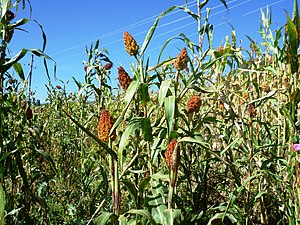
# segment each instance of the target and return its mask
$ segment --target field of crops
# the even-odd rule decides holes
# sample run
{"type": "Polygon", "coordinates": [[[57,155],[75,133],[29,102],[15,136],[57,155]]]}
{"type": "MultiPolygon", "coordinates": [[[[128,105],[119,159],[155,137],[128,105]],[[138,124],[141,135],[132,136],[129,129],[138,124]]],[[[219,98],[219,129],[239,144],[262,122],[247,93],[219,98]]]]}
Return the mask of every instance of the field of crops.
{"type": "MultiPolygon", "coordinates": [[[[213,50],[213,28],[209,23],[209,16],[201,23],[200,12],[192,12],[186,7],[173,6],[158,17],[146,36],[143,43],[138,43],[130,33],[123,32],[124,48],[132,58],[131,70],[127,71],[122,67],[111,62],[107,53],[97,41],[87,49],[84,69],[85,75],[84,82],[74,80],[79,89],[72,95],[67,94],[66,87],[47,84],[48,93],[47,104],[37,106],[31,93],[31,73],[26,79],[20,61],[25,55],[32,54],[43,59],[48,72],[47,62],[53,60],[44,53],[44,49],[24,49],[15,56],[9,58],[8,45],[13,43],[14,30],[19,29],[29,21],[25,17],[12,21],[16,15],[12,12],[27,6],[26,1],[18,1],[12,5],[10,1],[1,0],[0,109],[0,225],[9,224],[171,224],[300,224],[300,169],[299,165],[300,135],[300,88],[299,51],[300,19],[296,0],[292,16],[287,14],[286,23],[276,31],[272,30],[270,14],[262,11],[261,38],[258,43],[249,37],[250,46],[241,46],[237,41],[234,29],[223,45],[213,50]],[[174,57],[162,58],[164,47],[156,60],[157,64],[151,65],[144,54],[160,19],[175,9],[181,9],[198,21],[199,42],[195,43],[183,34],[177,37],[186,45],[174,57]],[[110,87],[109,82],[112,66],[118,67],[118,87],[110,87]]],[[[200,11],[208,1],[198,1],[200,11]]]]}

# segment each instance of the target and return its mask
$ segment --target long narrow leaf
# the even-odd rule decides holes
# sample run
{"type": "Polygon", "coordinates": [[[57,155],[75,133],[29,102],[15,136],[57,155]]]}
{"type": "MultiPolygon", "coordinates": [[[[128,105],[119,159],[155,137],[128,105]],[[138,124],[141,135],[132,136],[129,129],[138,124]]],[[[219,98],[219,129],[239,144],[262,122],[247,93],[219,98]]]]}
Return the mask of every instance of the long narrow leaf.
{"type": "Polygon", "coordinates": [[[64,111],[68,118],[70,119],[82,130],[90,137],[96,141],[106,152],[107,150],[107,153],[111,155],[113,159],[117,160],[117,154],[110,148],[109,148],[107,144],[103,142],[96,136],[88,130],[77,121],[73,118],[66,112],[64,111]]]}
{"type": "Polygon", "coordinates": [[[148,32],[142,45],[141,50],[141,56],[143,55],[152,37],[161,18],[165,16],[167,14],[177,8],[175,7],[177,6],[172,6],[174,7],[171,7],[167,10],[161,14],[160,15],[155,21],[154,23],[148,32]]]}
{"type": "Polygon", "coordinates": [[[102,212],[100,216],[95,219],[94,223],[97,225],[106,225],[108,221],[112,220],[116,222],[117,222],[117,217],[114,213],[110,212],[102,212]]]}
{"type": "Polygon", "coordinates": [[[128,211],[127,210],[126,214],[137,214],[142,216],[148,219],[148,220],[151,224],[156,225],[156,223],[154,219],[150,213],[148,212],[150,211],[139,209],[140,210],[133,209],[128,211]]]}
{"type": "Polygon", "coordinates": [[[175,112],[175,105],[176,107],[175,100],[176,102],[175,96],[168,96],[170,97],[166,97],[164,101],[164,105],[166,116],[168,132],[169,137],[170,137],[172,130],[173,132],[173,127],[175,112]]]}

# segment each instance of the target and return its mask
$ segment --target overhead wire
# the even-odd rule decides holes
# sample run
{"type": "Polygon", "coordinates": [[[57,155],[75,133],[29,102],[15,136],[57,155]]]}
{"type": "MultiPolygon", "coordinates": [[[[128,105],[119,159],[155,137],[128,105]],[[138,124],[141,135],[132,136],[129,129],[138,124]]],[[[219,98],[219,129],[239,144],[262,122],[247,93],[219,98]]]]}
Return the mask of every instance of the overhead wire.
{"type": "MultiPolygon", "coordinates": [[[[264,6],[262,7],[257,8],[253,10],[243,14],[237,18],[235,18],[235,19],[239,19],[243,17],[247,16],[254,13],[266,8],[280,3],[281,2],[286,1],[284,0],[279,0],[275,2],[264,6]]],[[[228,19],[230,20],[227,20],[223,22],[219,23],[216,25],[214,25],[215,28],[225,24],[229,24],[227,23],[230,22],[234,19],[228,19]]],[[[164,46],[158,46],[160,47],[156,47],[152,49],[149,49],[148,52],[153,52],[155,50],[160,49],[164,46]]],[[[198,34],[199,33],[193,33],[195,34],[187,35],[188,38],[190,38],[198,34]]],[[[174,42],[178,42],[180,40],[174,40],[174,42]]]]}
{"type": "MultiPolygon", "coordinates": [[[[114,31],[108,33],[100,37],[103,39],[114,36],[115,35],[124,31],[132,29],[146,24],[150,22],[152,22],[161,14],[156,14],[156,15],[149,17],[134,23],[118,29],[114,31]]],[[[98,38],[94,38],[96,39],[92,39],[79,44],[52,54],[50,55],[55,56],[56,56],[64,53],[81,47],[93,41],[98,38]]],[[[166,15],[167,16],[169,16],[179,12],[181,11],[178,9],[166,15]]],[[[195,6],[197,4],[197,0],[194,0],[190,6],[191,7],[195,6]]],[[[180,5],[183,6],[185,5],[180,5]]],[[[237,0],[233,0],[235,1],[237,0]]]]}
{"type": "MultiPolygon", "coordinates": [[[[246,0],[243,2],[238,4],[231,7],[228,7],[228,9],[224,9],[211,15],[212,16],[214,16],[237,7],[242,5],[252,0],[246,0]]],[[[196,23],[196,21],[194,21],[185,25],[172,30],[165,33],[159,36],[154,36],[153,39],[167,34],[180,29],[191,25],[196,23]]],[[[190,18],[190,16],[185,16],[183,19],[181,18],[174,21],[173,21],[159,25],[156,29],[170,25],[176,22],[178,22],[184,19],[190,18]]],[[[113,41],[112,41],[105,45],[105,46],[109,46],[118,43],[123,42],[123,38],[120,38],[120,39],[113,41]]],[[[60,58],[60,60],[62,60],[76,56],[83,54],[85,53],[83,52],[79,52],[81,53],[77,53],[60,58]]],[[[135,38],[136,37],[139,35],[144,34],[148,32],[148,30],[145,30],[140,32],[132,34],[135,38]]],[[[212,7],[209,9],[213,10],[223,6],[223,4],[219,4],[219,5],[212,7]]],[[[239,0],[232,0],[227,3],[227,5],[231,5],[230,4],[235,2],[239,0]]],[[[70,48],[70,50],[73,50],[75,48],[70,48]]]]}

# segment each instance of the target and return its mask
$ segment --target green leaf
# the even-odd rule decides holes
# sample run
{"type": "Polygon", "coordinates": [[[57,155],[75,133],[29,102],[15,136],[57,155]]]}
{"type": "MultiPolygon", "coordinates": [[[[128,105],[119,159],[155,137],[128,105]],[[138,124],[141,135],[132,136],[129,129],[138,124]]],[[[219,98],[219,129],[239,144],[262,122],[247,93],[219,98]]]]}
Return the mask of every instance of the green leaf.
{"type": "MultiPolygon", "coordinates": [[[[224,218],[224,213],[222,212],[220,213],[216,213],[209,221],[207,225],[215,224],[212,222],[217,219],[223,221],[222,219],[224,218]]],[[[226,213],[226,217],[227,217],[231,220],[234,225],[237,221],[232,214],[226,213]]]]}
{"type": "Polygon", "coordinates": [[[163,213],[164,217],[165,225],[173,225],[180,224],[180,223],[183,218],[183,217],[180,210],[178,209],[166,209],[163,213]]]}
{"type": "Polygon", "coordinates": [[[292,16],[292,20],[295,25],[297,25],[298,29],[300,25],[299,22],[300,22],[299,19],[300,19],[299,17],[298,2],[297,0],[294,0],[294,4],[292,16]]]}
{"type": "Polygon", "coordinates": [[[162,13],[160,15],[155,21],[151,28],[149,30],[145,38],[141,48],[141,56],[143,55],[152,37],[161,18],[163,17],[168,13],[172,11],[177,7],[174,6],[172,7],[169,8],[169,9],[162,13]]]}
{"type": "Polygon", "coordinates": [[[123,166],[125,162],[125,160],[123,152],[127,144],[129,136],[137,129],[138,129],[141,123],[141,122],[140,118],[136,118],[136,117],[131,119],[127,127],[122,135],[121,139],[119,144],[118,155],[120,162],[120,168],[121,172],[123,170],[123,166]]]}
{"type": "Polygon", "coordinates": [[[131,181],[126,179],[123,179],[121,180],[127,190],[127,191],[129,194],[136,208],[138,206],[137,191],[135,187],[135,185],[133,185],[131,181]]]}
{"type": "Polygon", "coordinates": [[[140,83],[139,87],[138,88],[139,97],[142,104],[145,105],[150,101],[150,98],[148,88],[148,84],[144,83],[140,83]]]}
{"type": "Polygon", "coordinates": [[[139,187],[139,193],[143,194],[151,178],[150,176],[147,176],[140,182],[139,187]]]}
{"type": "Polygon", "coordinates": [[[22,68],[22,65],[19,63],[14,63],[13,65],[14,69],[19,76],[22,81],[22,83],[25,79],[24,72],[22,68]]]}
{"type": "Polygon", "coordinates": [[[54,60],[42,52],[41,50],[37,49],[26,49],[24,48],[16,55],[4,64],[3,65],[0,69],[0,73],[4,73],[8,70],[16,63],[22,59],[27,53],[28,51],[33,53],[35,55],[39,57],[40,57],[51,60],[54,62],[54,60]]]}
{"type": "Polygon", "coordinates": [[[145,141],[147,141],[152,142],[153,140],[152,129],[151,125],[150,118],[143,118],[141,122],[141,126],[143,133],[143,137],[145,141]]]}
{"type": "Polygon", "coordinates": [[[184,6],[177,6],[177,8],[178,8],[189,14],[191,17],[198,21],[198,15],[196,14],[188,8],[184,6]]]}
{"type": "Polygon", "coordinates": [[[205,142],[201,141],[201,140],[190,137],[184,137],[178,140],[180,141],[177,142],[185,142],[196,143],[201,145],[207,148],[210,146],[205,142]]]}
{"type": "Polygon", "coordinates": [[[2,12],[1,19],[5,16],[5,15],[7,11],[11,4],[11,1],[9,0],[1,0],[1,14],[2,12]]]}
{"type": "Polygon", "coordinates": [[[102,212],[100,216],[95,219],[94,222],[97,225],[106,225],[108,221],[114,222],[117,223],[118,219],[116,215],[114,213],[110,212],[102,212]]]}
{"type": "Polygon", "coordinates": [[[148,72],[151,71],[155,70],[163,66],[164,66],[164,67],[169,65],[172,64],[173,64],[174,60],[175,59],[177,58],[174,57],[172,58],[167,59],[160,63],[159,63],[154,67],[149,69],[148,72]]]}
{"type": "Polygon", "coordinates": [[[0,185],[0,225],[4,225],[4,220],[5,204],[5,195],[1,182],[0,185]]]}
{"type": "Polygon", "coordinates": [[[164,216],[163,212],[167,209],[166,205],[159,205],[159,206],[152,208],[151,213],[153,217],[158,224],[164,224],[165,219],[164,216]]]}
{"type": "Polygon", "coordinates": [[[220,155],[224,154],[225,152],[237,143],[240,144],[243,140],[242,136],[241,138],[238,138],[236,139],[232,142],[225,148],[221,151],[220,155]]]}
{"type": "Polygon", "coordinates": [[[226,9],[228,9],[226,2],[226,0],[219,0],[222,2],[226,9]]]}
{"type": "Polygon", "coordinates": [[[172,81],[171,79],[166,79],[168,80],[163,80],[160,87],[158,98],[159,105],[162,106],[163,103],[169,89],[170,85],[172,81]]]}
{"type": "Polygon", "coordinates": [[[66,112],[64,110],[64,112],[67,116],[70,119],[82,130],[90,137],[96,141],[107,153],[111,155],[113,159],[117,160],[118,158],[116,153],[110,148],[109,148],[107,144],[103,142],[96,136],[88,130],[77,121],[73,118],[66,112]]]}
{"type": "Polygon", "coordinates": [[[151,224],[155,225],[157,224],[151,214],[146,210],[141,209],[137,210],[138,209],[133,209],[128,211],[124,214],[137,214],[144,217],[148,219],[148,220],[151,224]]]}
{"type": "Polygon", "coordinates": [[[35,20],[34,21],[40,28],[42,32],[43,44],[42,51],[44,52],[46,47],[47,39],[46,35],[42,26],[42,25],[35,20]]]}
{"type": "Polygon", "coordinates": [[[171,133],[173,130],[173,126],[174,118],[175,114],[176,100],[175,96],[169,96],[164,99],[164,104],[165,112],[167,123],[168,133],[170,138],[171,133]]]}
{"type": "Polygon", "coordinates": [[[286,27],[288,36],[287,45],[288,43],[287,56],[291,65],[291,72],[294,73],[298,71],[299,64],[298,61],[297,52],[299,45],[299,40],[297,28],[295,24],[288,18],[288,21],[286,27]]]}
{"type": "Polygon", "coordinates": [[[129,86],[126,92],[125,101],[126,108],[125,106],[126,109],[127,107],[130,103],[135,93],[139,86],[139,81],[135,80],[133,80],[129,86]]]}
{"type": "Polygon", "coordinates": [[[49,161],[49,162],[52,166],[54,171],[57,172],[56,167],[55,169],[55,164],[52,158],[49,153],[43,150],[39,149],[35,149],[36,152],[38,153],[48,161],[49,161]]]}
{"type": "Polygon", "coordinates": [[[29,22],[31,20],[27,18],[23,18],[19,20],[12,24],[11,23],[11,27],[13,27],[13,28],[21,26],[29,22]]]}

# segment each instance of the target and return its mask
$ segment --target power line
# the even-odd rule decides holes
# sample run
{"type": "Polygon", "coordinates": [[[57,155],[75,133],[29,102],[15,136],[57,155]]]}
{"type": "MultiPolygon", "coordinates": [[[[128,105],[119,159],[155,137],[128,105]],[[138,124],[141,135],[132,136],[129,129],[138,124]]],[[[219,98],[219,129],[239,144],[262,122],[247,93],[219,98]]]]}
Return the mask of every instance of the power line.
{"type": "MultiPolygon", "coordinates": [[[[264,6],[265,7],[260,7],[248,12],[243,14],[236,19],[238,19],[249,15],[266,8],[277,4],[286,0],[279,0],[275,2],[264,6]]],[[[215,28],[228,23],[229,22],[230,22],[234,19],[230,19],[230,20],[225,21],[216,25],[214,25],[215,28]]],[[[148,50],[148,52],[153,52],[155,50],[160,49],[164,46],[161,46],[148,50]]],[[[189,38],[193,37],[194,36],[199,34],[197,33],[195,33],[191,35],[186,36],[189,38]]],[[[176,40],[173,42],[177,42],[180,40],[176,40]]]]}
{"type": "MultiPolygon", "coordinates": [[[[127,30],[135,28],[154,21],[160,14],[158,14],[153,16],[152,16],[142,20],[126,26],[116,30],[104,35],[101,37],[102,39],[110,37],[127,30]]],[[[98,38],[96,38],[91,40],[90,40],[80,44],[74,46],[60,51],[55,53],[51,54],[52,56],[59,55],[66,52],[79,48],[93,41],[98,38]]],[[[181,11],[181,10],[178,9],[166,15],[167,16],[169,16],[181,11]]],[[[189,7],[195,6],[197,1],[198,0],[195,0],[191,2],[193,4],[189,7]]],[[[185,5],[180,5],[183,6],[185,5]]]]}
{"type": "MultiPolygon", "coordinates": [[[[232,9],[251,1],[252,0],[247,0],[243,2],[228,8],[229,9],[225,9],[211,15],[211,17],[232,9]]],[[[190,16],[187,16],[182,18],[170,22],[157,26],[156,30],[157,29],[169,25],[182,20],[185,19],[190,18],[190,16]]],[[[191,22],[193,23],[189,23],[185,25],[172,30],[164,33],[165,34],[161,35],[159,37],[169,33],[177,30],[191,25],[196,23],[196,21],[191,22]]],[[[120,39],[110,42],[104,46],[109,46],[123,41],[123,38],[120,38],[120,39]]],[[[74,54],[70,55],[69,55],[60,59],[61,60],[62,60],[76,56],[83,54],[83,52],[82,52],[74,54]]],[[[148,30],[145,30],[138,33],[133,34],[134,37],[136,37],[142,34],[144,34],[148,32],[148,30]]],[[[223,6],[223,4],[219,4],[219,5],[212,7],[211,10],[216,9],[223,6]]],[[[227,5],[228,5],[237,1],[239,0],[233,0],[227,3],[227,5]]],[[[73,47],[66,51],[72,50],[78,47],[79,46],[74,46],[76,47],[73,47]]],[[[158,36],[155,36],[151,39],[154,39],[158,37],[158,36]]],[[[203,17],[202,20],[204,19],[203,17]]],[[[80,46],[82,46],[81,44],[80,46]]],[[[66,52],[65,50],[64,52],[66,52]]]]}

